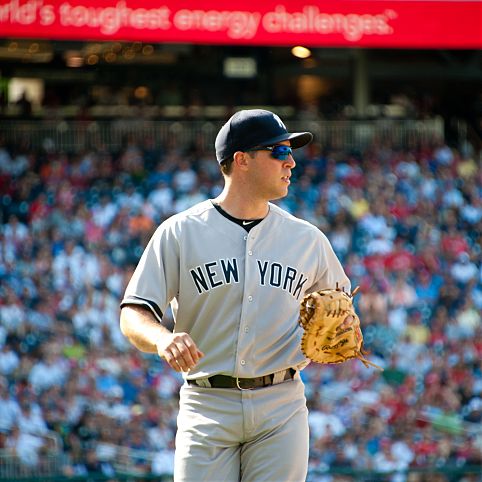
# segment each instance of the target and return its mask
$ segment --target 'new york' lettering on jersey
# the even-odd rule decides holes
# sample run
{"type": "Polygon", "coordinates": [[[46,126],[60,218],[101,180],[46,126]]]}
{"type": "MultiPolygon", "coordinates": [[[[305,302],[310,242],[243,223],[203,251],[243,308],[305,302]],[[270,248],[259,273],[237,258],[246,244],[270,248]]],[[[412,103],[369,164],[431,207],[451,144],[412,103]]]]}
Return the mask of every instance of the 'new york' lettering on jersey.
{"type": "MultiPolygon", "coordinates": [[[[199,295],[219,286],[234,283],[239,283],[238,261],[236,259],[228,260],[222,260],[208,262],[189,270],[199,295]]],[[[299,300],[304,286],[308,279],[303,273],[298,273],[297,269],[290,266],[284,266],[280,263],[275,262],[263,261],[256,259],[259,272],[259,286],[268,286],[279,288],[289,292],[294,297],[299,300]]]]}

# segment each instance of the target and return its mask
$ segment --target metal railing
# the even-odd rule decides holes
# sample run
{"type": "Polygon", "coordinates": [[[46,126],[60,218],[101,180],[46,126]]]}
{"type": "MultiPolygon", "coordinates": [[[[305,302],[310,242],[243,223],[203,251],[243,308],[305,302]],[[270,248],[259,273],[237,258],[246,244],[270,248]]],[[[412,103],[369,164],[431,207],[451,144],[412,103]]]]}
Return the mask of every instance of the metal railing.
{"type": "MultiPolygon", "coordinates": [[[[213,146],[215,137],[222,124],[222,120],[151,120],[131,118],[121,118],[112,121],[96,120],[85,122],[80,121],[22,120],[0,119],[0,134],[10,142],[26,145],[32,148],[48,147],[73,152],[99,147],[115,150],[122,148],[129,140],[138,141],[150,139],[159,146],[165,144],[175,138],[180,146],[188,146],[201,136],[206,146],[213,146]]],[[[316,141],[323,145],[336,149],[362,149],[374,142],[385,143],[397,147],[415,147],[420,144],[427,144],[444,138],[444,122],[441,117],[427,120],[399,120],[395,119],[328,121],[319,120],[305,121],[300,120],[287,122],[288,128],[293,131],[302,131],[307,130],[313,132],[316,141]]]]}
{"type": "MultiPolygon", "coordinates": [[[[420,480],[425,481],[436,480],[441,482],[470,481],[476,482],[480,480],[481,466],[467,466],[445,465],[438,467],[429,467],[411,468],[404,470],[382,472],[371,470],[364,470],[340,467],[326,470],[312,469],[308,472],[307,482],[312,482],[322,480],[328,480],[348,482],[387,482],[393,480],[420,480]]],[[[67,480],[71,482],[108,482],[129,482],[154,480],[158,482],[173,482],[172,474],[158,475],[150,473],[141,474],[129,473],[117,473],[110,475],[99,473],[91,473],[87,475],[74,475],[68,476],[60,474],[54,475],[39,474],[23,475],[19,477],[5,478],[0,475],[0,480],[20,482],[63,482],[67,480]]]]}
{"type": "MultiPolygon", "coordinates": [[[[28,459],[24,456],[20,456],[12,449],[0,450],[0,480],[16,481],[23,480],[64,480],[68,477],[64,473],[69,465],[69,457],[61,450],[51,450],[46,453],[38,453],[38,460],[28,459]]],[[[112,467],[115,473],[115,478],[119,480],[135,480],[139,478],[153,480],[169,480],[173,477],[169,474],[154,474],[149,471],[157,452],[133,449],[129,447],[110,444],[103,444],[103,451],[97,455],[100,462],[108,462],[112,467]],[[139,464],[149,469],[147,472],[138,468],[139,464]]],[[[67,480],[112,480],[109,476],[101,474],[95,474],[95,476],[69,476],[67,480]]]]}
{"type": "Polygon", "coordinates": [[[15,453],[9,450],[0,450],[0,480],[16,480],[28,478],[38,480],[42,480],[46,477],[51,477],[61,475],[65,457],[63,452],[40,454],[35,464],[29,463],[24,460],[15,453]]]}
{"type": "Polygon", "coordinates": [[[18,454],[15,448],[5,449],[0,449],[0,479],[14,480],[25,477],[38,476],[48,476],[60,474],[65,456],[63,450],[63,443],[59,434],[54,431],[48,431],[43,434],[30,433],[29,434],[42,441],[42,449],[35,455],[35,459],[32,458],[32,453],[28,451],[24,453],[18,454]]]}

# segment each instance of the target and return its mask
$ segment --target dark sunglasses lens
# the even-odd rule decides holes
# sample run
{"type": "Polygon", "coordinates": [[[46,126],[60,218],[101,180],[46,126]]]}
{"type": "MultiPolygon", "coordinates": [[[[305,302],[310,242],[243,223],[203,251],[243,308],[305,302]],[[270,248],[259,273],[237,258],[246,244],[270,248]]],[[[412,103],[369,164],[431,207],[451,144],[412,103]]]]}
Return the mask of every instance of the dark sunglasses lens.
{"type": "Polygon", "coordinates": [[[282,145],[274,146],[274,147],[272,151],[272,155],[275,159],[282,160],[286,160],[291,153],[292,155],[292,151],[291,147],[282,145]]]}

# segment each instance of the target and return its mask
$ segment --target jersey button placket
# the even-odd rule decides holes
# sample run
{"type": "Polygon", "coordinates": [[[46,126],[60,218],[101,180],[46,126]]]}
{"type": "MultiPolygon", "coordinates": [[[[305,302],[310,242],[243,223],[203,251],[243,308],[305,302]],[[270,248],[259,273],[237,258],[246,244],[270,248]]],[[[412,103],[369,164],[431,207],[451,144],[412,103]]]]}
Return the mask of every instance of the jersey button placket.
{"type": "Polygon", "coordinates": [[[242,315],[243,322],[240,325],[240,329],[238,347],[238,366],[240,369],[240,377],[246,376],[245,371],[249,365],[250,355],[250,346],[252,342],[252,334],[250,328],[253,316],[253,304],[254,299],[253,295],[249,294],[256,282],[256,267],[252,257],[254,253],[252,247],[253,240],[252,236],[247,235],[243,237],[246,242],[245,251],[246,255],[245,278],[246,282],[245,289],[246,296],[242,315]]]}
{"type": "MultiPolygon", "coordinates": [[[[249,257],[253,255],[253,253],[252,249],[248,249],[247,253],[249,257]]],[[[248,297],[248,301],[251,302],[253,301],[253,296],[249,295],[248,297]]],[[[246,247],[249,248],[249,245],[246,247]]]]}

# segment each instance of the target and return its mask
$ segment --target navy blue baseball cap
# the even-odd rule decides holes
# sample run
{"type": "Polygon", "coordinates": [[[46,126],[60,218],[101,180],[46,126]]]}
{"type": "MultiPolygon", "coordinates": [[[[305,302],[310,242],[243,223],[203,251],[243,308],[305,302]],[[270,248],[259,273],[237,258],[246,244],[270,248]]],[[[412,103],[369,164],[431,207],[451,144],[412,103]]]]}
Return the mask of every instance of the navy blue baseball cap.
{"type": "Polygon", "coordinates": [[[302,147],[309,143],[313,139],[313,135],[309,132],[289,133],[285,125],[277,115],[270,111],[259,109],[237,111],[222,127],[218,133],[215,142],[216,157],[219,163],[220,163],[234,155],[238,151],[246,151],[254,147],[271,146],[282,141],[289,140],[292,148],[295,149],[302,147]]]}

